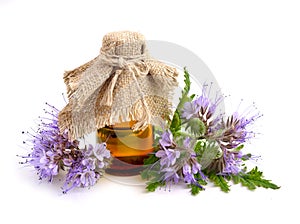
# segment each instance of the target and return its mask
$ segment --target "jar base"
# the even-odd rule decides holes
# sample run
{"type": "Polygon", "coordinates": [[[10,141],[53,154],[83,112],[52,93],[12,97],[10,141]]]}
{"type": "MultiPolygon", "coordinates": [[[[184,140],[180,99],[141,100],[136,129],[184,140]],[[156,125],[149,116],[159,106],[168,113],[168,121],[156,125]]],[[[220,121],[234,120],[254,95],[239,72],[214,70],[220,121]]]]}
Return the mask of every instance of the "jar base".
{"type": "Polygon", "coordinates": [[[113,157],[112,163],[111,163],[110,167],[105,170],[106,173],[111,175],[120,176],[132,176],[139,175],[144,168],[143,163],[144,159],[148,158],[148,156],[129,156],[125,157],[113,157]]]}

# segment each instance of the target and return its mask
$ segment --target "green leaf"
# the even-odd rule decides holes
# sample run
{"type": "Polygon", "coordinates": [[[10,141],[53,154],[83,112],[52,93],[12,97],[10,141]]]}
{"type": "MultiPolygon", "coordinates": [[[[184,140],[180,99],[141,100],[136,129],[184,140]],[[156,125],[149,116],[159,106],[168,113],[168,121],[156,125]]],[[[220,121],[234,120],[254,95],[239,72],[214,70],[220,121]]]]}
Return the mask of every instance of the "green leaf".
{"type": "Polygon", "coordinates": [[[200,186],[206,185],[207,185],[207,184],[206,180],[202,179],[202,177],[200,173],[199,172],[195,174],[194,175],[195,180],[197,180],[198,184],[202,185],[200,186]]]}
{"type": "Polygon", "coordinates": [[[178,110],[177,109],[174,113],[172,121],[170,127],[170,129],[173,134],[173,135],[177,132],[181,130],[181,122],[180,115],[178,110]]]}
{"type": "Polygon", "coordinates": [[[197,94],[192,94],[190,97],[191,100],[193,100],[196,95],[197,94]]]}
{"type": "Polygon", "coordinates": [[[240,175],[232,175],[231,178],[232,176],[232,180],[234,184],[236,184],[240,183],[240,175]]]}
{"type": "Polygon", "coordinates": [[[206,131],[206,127],[204,123],[198,118],[192,118],[187,121],[187,126],[186,124],[185,130],[190,129],[190,132],[196,136],[197,137],[199,137],[203,135],[206,131]]]}
{"type": "Polygon", "coordinates": [[[188,71],[186,67],[184,67],[184,76],[185,78],[184,83],[185,81],[184,93],[188,94],[190,90],[191,81],[190,80],[190,76],[188,71]]]}
{"type": "Polygon", "coordinates": [[[193,96],[194,98],[194,94],[192,97],[190,96],[189,95],[190,87],[191,85],[190,76],[188,71],[185,66],[184,69],[184,81],[185,85],[182,91],[182,95],[180,99],[179,98],[179,103],[177,107],[177,110],[180,111],[183,107],[184,103],[192,101],[192,98],[193,96]]]}
{"type": "Polygon", "coordinates": [[[194,96],[190,97],[189,96],[190,87],[191,83],[189,74],[186,68],[184,68],[184,81],[185,85],[182,91],[182,94],[179,100],[179,102],[175,111],[172,119],[170,125],[170,129],[173,135],[177,134],[175,133],[181,130],[181,122],[180,117],[181,111],[184,105],[184,103],[192,101],[192,100],[194,96]]]}
{"type": "Polygon", "coordinates": [[[154,173],[149,169],[146,167],[145,168],[140,174],[142,179],[147,180],[148,180],[152,179],[155,174],[156,173],[154,173]]]}
{"type": "MultiPolygon", "coordinates": [[[[197,180],[198,183],[202,186],[208,185],[207,184],[207,182],[205,180],[201,179],[197,180]]],[[[199,174],[199,176],[200,176],[200,175],[199,174]]]]}
{"type": "Polygon", "coordinates": [[[232,175],[232,179],[235,184],[241,183],[242,185],[246,187],[250,190],[253,190],[259,187],[274,189],[279,189],[280,187],[273,183],[269,180],[263,178],[263,172],[259,171],[257,167],[256,167],[249,171],[249,172],[244,174],[232,175]]]}
{"type": "MultiPolygon", "coordinates": [[[[194,194],[194,196],[200,193],[200,191],[202,191],[206,190],[202,187],[200,187],[195,184],[190,184],[187,186],[191,188],[191,190],[190,191],[193,196],[194,194]]],[[[207,182],[204,180],[202,178],[200,174],[201,173],[197,173],[193,175],[195,176],[194,177],[197,181],[200,186],[207,185],[207,182]]]]}
{"type": "Polygon", "coordinates": [[[202,167],[202,169],[204,169],[208,167],[214,160],[215,159],[219,156],[221,150],[220,150],[219,146],[216,142],[212,141],[207,141],[206,145],[203,151],[201,156],[198,157],[198,160],[202,167]]]}
{"type": "Polygon", "coordinates": [[[159,158],[156,157],[154,153],[153,154],[149,154],[148,158],[144,159],[144,165],[150,165],[156,162],[156,160],[157,162],[159,158]]]}
{"type": "Polygon", "coordinates": [[[241,145],[240,145],[233,150],[234,152],[238,152],[245,147],[244,146],[242,143],[241,145]]]}
{"type": "Polygon", "coordinates": [[[143,179],[147,179],[148,180],[153,178],[156,174],[157,173],[156,170],[153,170],[149,169],[149,166],[154,164],[155,163],[160,159],[155,156],[155,153],[153,153],[148,155],[148,158],[144,159],[144,168],[140,175],[141,175],[142,180],[143,179]]]}
{"type": "Polygon", "coordinates": [[[244,161],[245,161],[249,160],[252,156],[252,154],[250,153],[243,155],[241,159],[244,161]]]}
{"type": "Polygon", "coordinates": [[[201,158],[203,153],[206,146],[206,141],[201,139],[202,140],[198,140],[195,145],[194,148],[194,150],[197,156],[199,156],[199,158],[201,158]]]}
{"type": "Polygon", "coordinates": [[[256,189],[256,186],[251,179],[250,181],[247,177],[243,176],[245,177],[241,177],[240,180],[241,184],[246,187],[250,190],[252,190],[256,189]]]}
{"type": "Polygon", "coordinates": [[[223,176],[214,174],[215,173],[210,173],[208,177],[216,186],[220,187],[221,190],[227,193],[230,191],[230,185],[229,187],[228,182],[223,176]]]}
{"type": "Polygon", "coordinates": [[[190,191],[192,195],[196,196],[198,194],[202,191],[204,191],[204,188],[201,188],[195,185],[192,184],[188,186],[192,189],[190,191]]]}
{"type": "Polygon", "coordinates": [[[164,184],[160,182],[156,182],[148,184],[149,185],[145,188],[150,192],[154,192],[158,187],[164,186],[164,184]]]}

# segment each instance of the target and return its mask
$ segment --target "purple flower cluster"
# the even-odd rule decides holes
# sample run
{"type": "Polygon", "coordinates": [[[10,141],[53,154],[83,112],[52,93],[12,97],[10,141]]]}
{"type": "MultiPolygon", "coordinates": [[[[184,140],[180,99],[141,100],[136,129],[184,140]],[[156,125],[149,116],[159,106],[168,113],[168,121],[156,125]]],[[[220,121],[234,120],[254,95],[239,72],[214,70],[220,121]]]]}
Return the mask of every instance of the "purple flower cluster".
{"type": "Polygon", "coordinates": [[[177,149],[176,151],[175,145],[173,141],[173,136],[170,130],[168,130],[162,134],[162,138],[159,141],[160,147],[161,145],[161,150],[157,151],[156,153],[156,157],[161,158],[160,161],[161,168],[162,167],[169,167],[174,165],[176,161],[176,159],[178,159],[180,155],[180,153],[177,149]]]}
{"type": "Polygon", "coordinates": [[[69,171],[68,171],[65,184],[63,188],[63,192],[66,193],[75,187],[86,187],[93,186],[96,182],[101,176],[104,169],[108,167],[110,163],[110,158],[111,156],[109,151],[106,147],[106,142],[101,144],[96,144],[95,148],[91,145],[84,149],[85,150],[80,150],[80,155],[71,163],[69,171]]]}
{"type": "Polygon", "coordinates": [[[166,130],[162,135],[162,137],[159,142],[160,150],[156,152],[155,156],[159,158],[160,167],[160,171],[163,175],[162,179],[167,185],[171,186],[173,184],[177,184],[181,180],[189,184],[193,184],[202,188],[198,183],[194,176],[194,175],[199,173],[204,180],[206,178],[203,174],[201,170],[201,166],[197,161],[195,153],[191,150],[190,145],[190,138],[188,137],[184,139],[183,143],[183,147],[180,147],[175,144],[173,140],[173,136],[170,130],[166,130]]]}
{"type": "Polygon", "coordinates": [[[101,175],[103,171],[110,164],[110,153],[107,149],[105,143],[99,144],[94,147],[90,145],[88,148],[83,149],[79,149],[79,141],[75,140],[73,141],[69,140],[67,131],[61,133],[58,126],[58,116],[59,110],[54,107],[47,104],[50,108],[50,112],[45,110],[46,115],[50,115],[50,118],[41,118],[38,130],[33,133],[34,134],[27,132],[30,139],[23,143],[26,143],[31,146],[31,152],[26,156],[21,157],[27,160],[21,163],[29,164],[35,168],[40,179],[45,179],[51,182],[61,169],[64,170],[68,169],[66,181],[62,191],[66,192],[75,187],[85,187],[94,185],[101,175]]]}
{"type": "Polygon", "coordinates": [[[215,136],[215,139],[218,143],[223,152],[223,159],[220,161],[224,162],[222,170],[215,170],[221,174],[228,175],[232,174],[234,175],[238,174],[241,170],[241,166],[243,163],[242,158],[246,158],[240,150],[236,151],[235,149],[240,146],[248,140],[254,137],[254,131],[249,130],[249,126],[258,118],[261,116],[258,114],[253,115],[246,118],[246,117],[238,114],[236,111],[233,115],[229,116],[226,120],[222,120],[221,124],[218,125],[218,129],[221,130],[221,134],[215,136]]]}
{"type": "Polygon", "coordinates": [[[32,146],[32,151],[26,156],[21,156],[26,159],[26,163],[30,164],[36,169],[40,179],[47,179],[50,183],[53,179],[53,177],[57,175],[63,164],[61,163],[65,155],[64,154],[65,149],[72,150],[78,147],[79,142],[75,140],[76,141],[70,141],[68,138],[68,134],[69,133],[65,132],[61,134],[58,125],[58,118],[57,116],[59,111],[54,107],[47,104],[51,110],[50,112],[45,109],[45,113],[51,117],[49,118],[41,118],[38,130],[33,133],[34,134],[27,132],[26,134],[30,137],[28,141],[23,143],[27,143],[32,146]],[[45,122],[46,119],[49,122],[45,122]]]}
{"type": "Polygon", "coordinates": [[[183,139],[182,134],[176,136],[175,140],[171,131],[167,130],[162,134],[159,142],[160,150],[155,154],[159,159],[160,168],[159,172],[163,174],[163,181],[168,185],[175,184],[182,180],[187,183],[201,187],[195,177],[199,177],[203,180],[207,180],[203,172],[209,173],[212,172],[221,175],[235,175],[242,171],[243,160],[245,157],[240,150],[245,142],[254,136],[254,132],[250,131],[249,126],[261,115],[245,116],[240,115],[236,112],[227,118],[220,114],[216,114],[217,107],[223,99],[222,95],[214,100],[210,99],[206,91],[206,87],[204,87],[201,96],[190,102],[186,102],[183,107],[181,115],[182,120],[186,127],[185,129],[189,131],[183,139]],[[217,147],[208,147],[212,144],[206,144],[205,141],[212,143],[217,147]],[[198,145],[196,150],[195,146],[197,142],[203,144],[203,147],[198,145]],[[201,132],[201,125],[204,125],[204,131],[201,132]],[[203,171],[201,164],[203,162],[203,171]]]}
{"type": "Polygon", "coordinates": [[[223,99],[223,97],[219,96],[213,101],[210,99],[207,93],[207,86],[203,86],[202,93],[197,99],[191,102],[186,102],[184,105],[181,115],[182,119],[189,121],[194,118],[196,118],[200,120],[205,126],[206,130],[205,131],[208,135],[215,126],[220,119],[219,116],[214,116],[217,108],[220,103],[223,99]]]}
{"type": "Polygon", "coordinates": [[[241,167],[243,160],[242,162],[243,155],[241,151],[237,152],[230,152],[224,149],[223,158],[225,162],[223,170],[223,171],[220,173],[224,175],[233,174],[235,175],[241,172],[241,167]]]}
{"type": "Polygon", "coordinates": [[[259,116],[260,115],[256,114],[248,118],[242,116],[235,112],[234,114],[229,117],[228,117],[226,121],[223,120],[219,126],[218,127],[219,130],[222,130],[222,134],[219,136],[217,136],[217,139],[221,147],[221,148],[228,149],[233,149],[244,143],[249,139],[253,137],[254,137],[254,132],[248,130],[247,127],[253,123],[259,116]]]}
{"type": "Polygon", "coordinates": [[[183,170],[184,180],[186,183],[193,184],[202,187],[197,182],[194,175],[199,173],[201,177],[201,179],[205,180],[206,178],[206,176],[202,173],[201,168],[200,162],[199,164],[198,162],[195,154],[192,154],[189,160],[185,162],[184,167],[183,165],[183,170]]]}

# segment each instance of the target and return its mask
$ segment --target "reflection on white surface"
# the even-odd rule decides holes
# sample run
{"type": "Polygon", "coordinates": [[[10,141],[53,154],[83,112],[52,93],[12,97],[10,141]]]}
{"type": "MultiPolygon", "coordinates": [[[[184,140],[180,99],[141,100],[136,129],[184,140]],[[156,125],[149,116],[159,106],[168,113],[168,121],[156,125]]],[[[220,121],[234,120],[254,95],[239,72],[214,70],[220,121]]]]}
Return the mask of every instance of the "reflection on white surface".
{"type": "Polygon", "coordinates": [[[104,174],[104,178],[108,179],[108,180],[119,184],[131,186],[146,186],[145,181],[144,179],[143,181],[140,175],[128,176],[118,176],[110,175],[106,173],[104,174]]]}

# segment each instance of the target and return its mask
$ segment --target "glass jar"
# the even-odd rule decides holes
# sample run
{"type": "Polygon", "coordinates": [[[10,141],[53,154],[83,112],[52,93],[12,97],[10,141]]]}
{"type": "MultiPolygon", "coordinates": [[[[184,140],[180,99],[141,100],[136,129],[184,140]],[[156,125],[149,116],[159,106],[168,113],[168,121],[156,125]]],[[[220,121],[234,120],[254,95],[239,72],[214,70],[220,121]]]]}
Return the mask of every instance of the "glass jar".
{"type": "Polygon", "coordinates": [[[106,173],[113,175],[122,176],[129,176],[138,175],[143,168],[143,160],[149,156],[147,155],[153,151],[153,143],[154,139],[153,130],[153,126],[149,125],[144,131],[133,132],[131,127],[136,123],[133,121],[130,122],[125,122],[117,124],[112,126],[108,126],[100,129],[97,132],[98,142],[107,142],[107,147],[110,151],[113,158],[110,168],[106,169],[106,173]]]}

